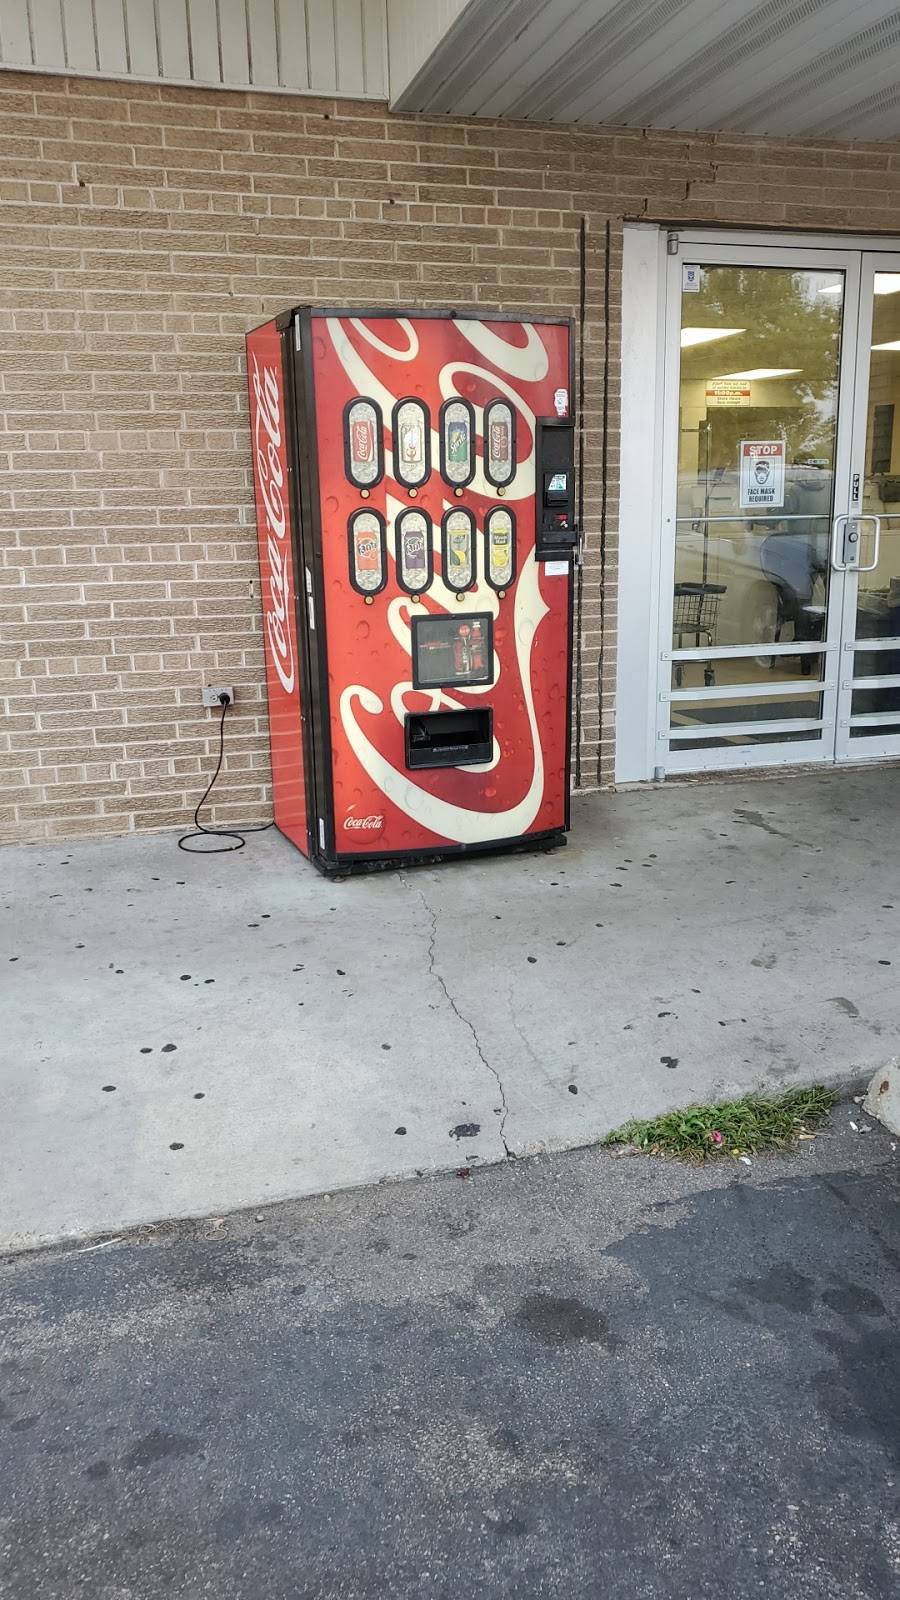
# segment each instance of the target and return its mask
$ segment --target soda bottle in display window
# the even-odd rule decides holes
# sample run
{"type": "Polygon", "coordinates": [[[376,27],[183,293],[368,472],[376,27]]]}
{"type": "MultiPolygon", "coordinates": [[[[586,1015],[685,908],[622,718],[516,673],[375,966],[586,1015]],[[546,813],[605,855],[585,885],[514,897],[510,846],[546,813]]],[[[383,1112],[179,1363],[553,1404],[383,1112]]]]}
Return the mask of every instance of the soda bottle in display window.
{"type": "Polygon", "coordinates": [[[487,666],[483,626],[481,622],[477,620],[472,623],[469,645],[470,665],[473,674],[480,674],[484,672],[487,666]]]}
{"type": "Polygon", "coordinates": [[[454,641],[454,667],[458,677],[468,676],[470,669],[469,636],[471,630],[467,623],[460,623],[454,641]]]}

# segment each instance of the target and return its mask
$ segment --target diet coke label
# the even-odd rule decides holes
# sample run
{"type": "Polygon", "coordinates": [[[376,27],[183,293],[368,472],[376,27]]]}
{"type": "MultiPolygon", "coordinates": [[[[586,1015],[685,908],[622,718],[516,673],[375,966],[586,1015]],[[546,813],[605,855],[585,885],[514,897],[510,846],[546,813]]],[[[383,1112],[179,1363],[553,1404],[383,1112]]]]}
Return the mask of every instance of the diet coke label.
{"type": "Polygon", "coordinates": [[[269,593],[265,610],[265,623],[272,663],[285,693],[292,694],[295,683],[295,665],[290,618],[290,546],[287,534],[286,476],[287,464],[278,378],[274,365],[260,364],[253,353],[251,371],[251,403],[254,444],[254,464],[258,497],[265,522],[264,533],[269,566],[269,593]]]}

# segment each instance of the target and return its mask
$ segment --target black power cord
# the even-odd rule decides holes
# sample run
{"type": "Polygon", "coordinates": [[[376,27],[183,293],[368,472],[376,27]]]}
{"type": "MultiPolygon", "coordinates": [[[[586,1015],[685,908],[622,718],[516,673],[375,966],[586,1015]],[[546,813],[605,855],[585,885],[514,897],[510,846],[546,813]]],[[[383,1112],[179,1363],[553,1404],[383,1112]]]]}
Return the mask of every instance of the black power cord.
{"type": "Polygon", "coordinates": [[[229,853],[244,848],[246,842],[245,835],[266,830],[274,826],[274,822],[247,827],[240,830],[210,828],[200,823],[200,812],[209,797],[218,778],[223,764],[225,720],[231,701],[227,695],[221,694],[218,698],[222,709],[219,728],[219,747],[217,764],[209,783],[194,812],[194,829],[180,837],[177,842],[178,848],[188,853],[203,854],[229,853]],[[205,837],[237,841],[219,846],[194,848],[189,841],[205,837]]]}

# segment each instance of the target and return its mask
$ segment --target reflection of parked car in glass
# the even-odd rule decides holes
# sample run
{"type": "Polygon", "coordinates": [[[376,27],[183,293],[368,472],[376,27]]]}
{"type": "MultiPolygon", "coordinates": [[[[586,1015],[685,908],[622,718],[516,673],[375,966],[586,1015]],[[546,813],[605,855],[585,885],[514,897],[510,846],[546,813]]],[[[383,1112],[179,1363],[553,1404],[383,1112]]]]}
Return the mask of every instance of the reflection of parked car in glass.
{"type": "MultiPolygon", "coordinates": [[[[680,482],[675,581],[724,584],[716,643],[759,645],[777,642],[812,642],[823,636],[833,482],[831,468],[795,463],[786,468],[783,506],[763,516],[741,510],[739,472],[719,470],[680,482]]],[[[753,653],[767,665],[771,658],[756,649],[753,653]]]]}

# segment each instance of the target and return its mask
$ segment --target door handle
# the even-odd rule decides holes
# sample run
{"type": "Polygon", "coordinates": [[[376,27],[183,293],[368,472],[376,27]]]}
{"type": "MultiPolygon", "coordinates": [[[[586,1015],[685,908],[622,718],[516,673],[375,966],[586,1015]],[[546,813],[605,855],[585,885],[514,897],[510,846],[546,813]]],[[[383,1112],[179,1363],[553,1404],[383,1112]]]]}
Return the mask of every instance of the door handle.
{"type": "Polygon", "coordinates": [[[872,571],[877,567],[879,558],[881,525],[879,517],[874,515],[853,515],[843,514],[834,518],[832,529],[831,564],[835,571],[872,571]],[[861,527],[864,523],[872,523],[874,535],[874,550],[872,562],[864,565],[858,562],[861,527]]]}

